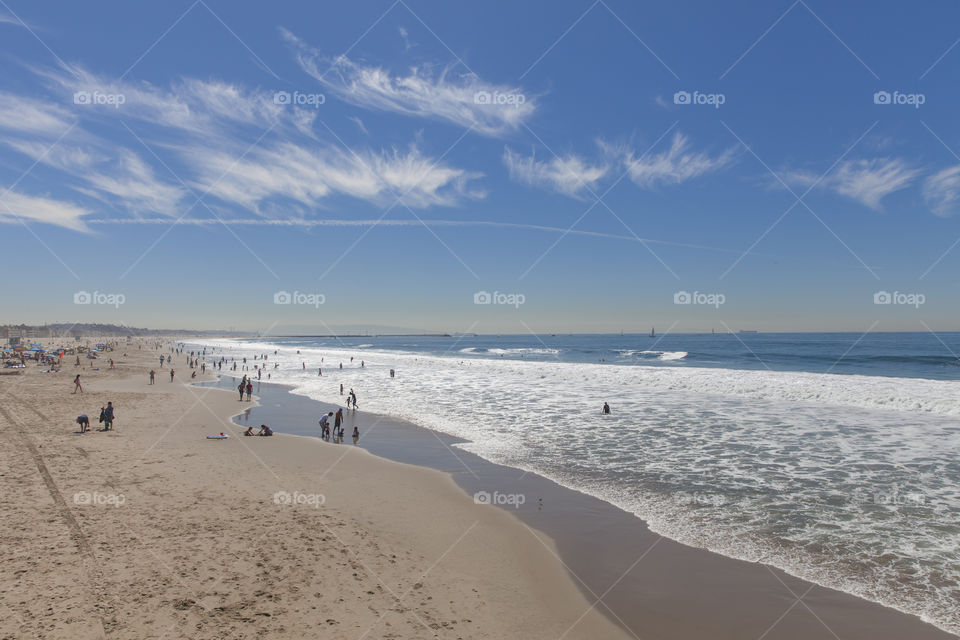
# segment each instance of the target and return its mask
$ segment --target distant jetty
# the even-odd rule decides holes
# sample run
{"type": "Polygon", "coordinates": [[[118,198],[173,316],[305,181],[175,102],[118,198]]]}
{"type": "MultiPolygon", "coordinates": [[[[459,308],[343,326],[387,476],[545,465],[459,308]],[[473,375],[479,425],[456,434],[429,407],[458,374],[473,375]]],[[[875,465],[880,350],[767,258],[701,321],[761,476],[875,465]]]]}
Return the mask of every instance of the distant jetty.
{"type": "Polygon", "coordinates": [[[275,336],[260,335],[257,337],[290,338],[373,338],[396,337],[438,338],[448,338],[453,337],[449,334],[443,333],[434,334],[430,333],[424,334],[321,334],[305,334],[283,335],[273,335],[275,336]]]}

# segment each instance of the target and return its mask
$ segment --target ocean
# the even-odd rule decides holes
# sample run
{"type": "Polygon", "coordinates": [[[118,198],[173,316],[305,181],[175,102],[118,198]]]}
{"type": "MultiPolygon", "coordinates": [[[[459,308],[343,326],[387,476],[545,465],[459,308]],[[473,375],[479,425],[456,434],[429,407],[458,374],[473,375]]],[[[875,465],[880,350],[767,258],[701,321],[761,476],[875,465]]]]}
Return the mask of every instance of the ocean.
{"type": "Polygon", "coordinates": [[[459,446],[491,461],[533,472],[632,512],[663,536],[732,557],[771,564],[799,577],[914,614],[952,633],[960,631],[960,333],[671,334],[667,335],[506,335],[502,336],[286,338],[195,341],[207,348],[206,360],[268,354],[264,380],[292,385],[294,392],[325,402],[340,403],[339,384],[355,389],[361,410],[392,415],[469,441],[459,446]],[[611,415],[600,414],[604,401],[611,405],[611,415]]]}

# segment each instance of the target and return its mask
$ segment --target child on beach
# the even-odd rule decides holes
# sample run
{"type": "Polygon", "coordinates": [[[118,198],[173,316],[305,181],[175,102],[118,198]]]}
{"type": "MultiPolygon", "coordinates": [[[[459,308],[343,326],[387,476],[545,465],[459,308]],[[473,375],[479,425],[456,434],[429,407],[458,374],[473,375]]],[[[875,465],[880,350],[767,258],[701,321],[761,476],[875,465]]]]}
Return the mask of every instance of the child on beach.
{"type": "Polygon", "coordinates": [[[83,391],[80,381],[80,376],[81,375],[77,374],[74,380],[75,388],[72,394],[76,394],[78,390],[79,390],[82,395],[83,391]]]}
{"type": "Polygon", "coordinates": [[[332,411],[327,414],[322,416],[319,422],[321,429],[321,438],[329,437],[329,417],[334,415],[332,411]]]}

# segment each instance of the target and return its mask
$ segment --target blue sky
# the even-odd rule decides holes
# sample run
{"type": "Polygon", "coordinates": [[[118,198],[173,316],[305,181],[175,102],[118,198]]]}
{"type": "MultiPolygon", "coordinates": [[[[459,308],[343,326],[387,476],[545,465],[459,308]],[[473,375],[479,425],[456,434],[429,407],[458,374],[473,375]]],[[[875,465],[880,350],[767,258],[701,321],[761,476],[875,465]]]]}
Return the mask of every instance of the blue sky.
{"type": "Polygon", "coordinates": [[[279,4],[203,0],[159,3],[36,3],[0,2],[0,223],[8,274],[0,284],[4,322],[111,322],[137,326],[275,330],[377,324],[434,330],[483,332],[755,329],[878,331],[959,329],[956,274],[960,253],[960,133],[957,126],[960,9],[946,5],[919,8],[893,3],[751,2],[729,7],[713,3],[553,2],[434,3],[417,1],[279,4]]]}

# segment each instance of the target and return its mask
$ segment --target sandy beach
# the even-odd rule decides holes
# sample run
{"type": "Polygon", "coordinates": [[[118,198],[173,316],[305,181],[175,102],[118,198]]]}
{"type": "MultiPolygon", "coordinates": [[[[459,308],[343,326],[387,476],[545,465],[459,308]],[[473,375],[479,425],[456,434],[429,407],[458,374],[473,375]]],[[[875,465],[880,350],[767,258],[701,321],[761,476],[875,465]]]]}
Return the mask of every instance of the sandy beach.
{"type": "Polygon", "coordinates": [[[4,446],[2,450],[2,572],[0,576],[0,636],[4,638],[616,638],[631,637],[592,607],[558,560],[554,544],[499,508],[477,504],[444,473],[383,460],[361,450],[293,436],[243,438],[228,419],[244,407],[231,392],[190,386],[189,369],[174,361],[177,377],[171,384],[167,368],[158,369],[157,383],[149,386],[147,372],[157,364],[156,351],[130,343],[105,356],[114,358],[117,368],[108,371],[105,358],[77,369],[66,359],[61,373],[43,373],[32,363],[22,375],[0,377],[4,446]],[[101,432],[95,417],[108,400],[116,405],[115,431],[101,432]],[[81,412],[90,415],[94,431],[82,435],[74,421],[81,412]],[[72,395],[72,378],[79,370],[85,393],[72,395]],[[221,442],[204,438],[223,431],[235,436],[221,442]]]}

